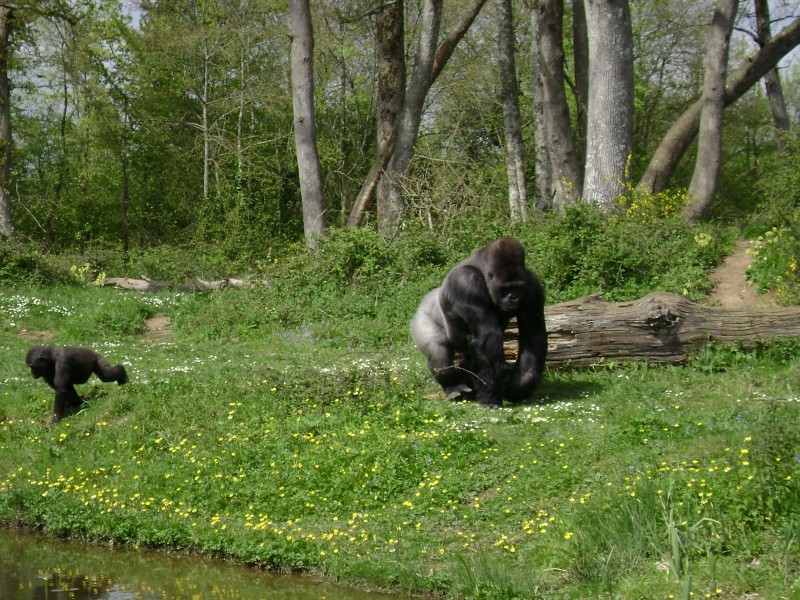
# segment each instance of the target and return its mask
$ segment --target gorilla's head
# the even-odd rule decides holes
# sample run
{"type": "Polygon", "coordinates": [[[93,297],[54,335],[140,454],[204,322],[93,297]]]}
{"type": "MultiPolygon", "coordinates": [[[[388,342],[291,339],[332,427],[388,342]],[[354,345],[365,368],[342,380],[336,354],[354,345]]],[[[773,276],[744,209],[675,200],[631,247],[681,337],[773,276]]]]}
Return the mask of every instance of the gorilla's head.
{"type": "Polygon", "coordinates": [[[525,281],[524,247],[514,238],[505,237],[497,239],[480,250],[481,267],[492,300],[499,310],[504,313],[512,315],[516,314],[524,295],[525,281]]]}
{"type": "Polygon", "coordinates": [[[33,346],[28,352],[26,356],[26,363],[29,368],[34,379],[46,376],[54,371],[54,361],[52,355],[52,350],[49,346],[33,346]]]}

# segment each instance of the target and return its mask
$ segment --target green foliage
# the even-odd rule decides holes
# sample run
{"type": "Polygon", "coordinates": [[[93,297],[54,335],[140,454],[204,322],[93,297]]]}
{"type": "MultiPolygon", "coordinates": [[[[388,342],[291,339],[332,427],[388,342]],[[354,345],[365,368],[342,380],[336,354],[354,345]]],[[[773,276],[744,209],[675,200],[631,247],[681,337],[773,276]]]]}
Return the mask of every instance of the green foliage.
{"type": "Polygon", "coordinates": [[[432,232],[423,230],[411,232],[395,242],[388,241],[372,228],[366,227],[334,230],[322,241],[319,252],[313,257],[310,275],[313,281],[327,280],[344,285],[367,285],[379,279],[383,286],[393,279],[412,276],[430,269],[446,266],[449,258],[448,254],[432,232]]]}
{"type": "Polygon", "coordinates": [[[285,259],[274,259],[267,270],[268,278],[264,284],[256,283],[248,289],[230,292],[238,300],[232,307],[224,292],[213,294],[210,300],[199,296],[188,298],[181,308],[176,321],[177,331],[190,336],[212,336],[231,335],[246,338],[308,323],[306,334],[316,339],[336,340],[340,343],[360,344],[384,343],[404,333],[421,295],[439,283],[446,269],[447,255],[431,234],[423,231],[392,244],[369,228],[334,230],[322,242],[318,252],[303,249],[285,259]]]}
{"type": "Polygon", "coordinates": [[[656,289],[684,294],[694,299],[700,298],[712,288],[706,275],[710,269],[720,262],[729,243],[730,233],[709,226],[691,227],[675,216],[662,218],[630,219],[626,214],[608,217],[593,207],[579,206],[567,209],[563,216],[551,215],[541,217],[518,234],[529,250],[529,260],[547,287],[549,300],[566,300],[602,290],[605,300],[617,301],[634,299],[656,289]]]}
{"type": "Polygon", "coordinates": [[[786,132],[783,138],[786,147],[784,155],[774,152],[763,157],[763,176],[759,178],[756,184],[757,191],[760,195],[757,214],[747,224],[750,235],[757,238],[753,252],[753,263],[748,272],[748,278],[760,292],[772,291],[780,304],[800,304],[800,270],[798,266],[800,259],[800,173],[796,166],[796,158],[800,153],[800,136],[786,132]]]}
{"type": "Polygon", "coordinates": [[[47,258],[29,248],[4,239],[0,239],[0,284],[11,285],[67,285],[76,283],[76,279],[69,271],[52,264],[47,258]]]}
{"type": "Polygon", "coordinates": [[[774,292],[777,300],[783,304],[800,304],[800,208],[796,208],[792,215],[790,222],[782,228],[773,227],[755,241],[752,251],[753,262],[748,270],[748,278],[760,293],[769,291],[774,292]]]}

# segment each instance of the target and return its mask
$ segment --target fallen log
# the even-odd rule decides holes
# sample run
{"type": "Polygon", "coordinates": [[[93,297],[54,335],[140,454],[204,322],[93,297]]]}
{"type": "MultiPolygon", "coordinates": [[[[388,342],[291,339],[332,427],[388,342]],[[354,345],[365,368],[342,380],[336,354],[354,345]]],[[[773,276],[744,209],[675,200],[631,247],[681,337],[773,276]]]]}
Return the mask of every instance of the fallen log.
{"type": "MultiPolygon", "coordinates": [[[[113,286],[118,288],[146,292],[153,292],[162,291],[170,288],[167,283],[156,281],[146,277],[141,279],[125,278],[113,278],[106,277],[98,282],[98,285],[105,286],[113,286]]],[[[213,281],[208,281],[198,278],[193,281],[175,286],[175,290],[187,292],[217,290],[226,287],[238,289],[244,288],[249,285],[247,281],[242,279],[229,278],[213,281]]]]}
{"type": "MultiPolygon", "coordinates": [[[[756,311],[722,308],[697,304],[680,295],[662,292],[653,292],[635,301],[611,303],[603,301],[595,295],[545,307],[545,315],[549,341],[547,363],[550,368],[593,365],[601,362],[639,360],[660,364],[682,364],[689,353],[712,341],[724,343],[736,342],[751,346],[756,342],[780,338],[800,337],[800,307],[765,307],[756,311]]],[[[518,331],[513,320],[504,336],[506,357],[510,360],[516,360],[518,331]]]]}
{"type": "Polygon", "coordinates": [[[152,292],[161,291],[167,288],[166,283],[155,281],[146,277],[142,279],[122,278],[113,278],[106,277],[96,283],[102,286],[112,286],[124,289],[146,292],[152,292]]]}

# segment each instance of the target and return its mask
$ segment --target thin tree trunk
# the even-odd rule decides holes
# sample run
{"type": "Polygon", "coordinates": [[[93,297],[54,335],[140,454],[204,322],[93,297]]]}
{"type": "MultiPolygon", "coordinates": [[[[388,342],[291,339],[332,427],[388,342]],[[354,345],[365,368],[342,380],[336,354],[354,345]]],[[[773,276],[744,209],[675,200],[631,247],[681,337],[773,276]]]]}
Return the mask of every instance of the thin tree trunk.
{"type": "MultiPolygon", "coordinates": [[[[669,129],[653,155],[647,169],[637,185],[638,190],[651,193],[658,193],[668,188],[674,171],[691,143],[698,132],[702,100],[701,98],[688,107],[678,118],[669,129]]],[[[732,104],[777,65],[779,61],[800,44],[800,18],[797,18],[762,48],[745,59],[742,65],[727,78],[724,101],[725,106],[732,104]]]]}
{"type": "Polygon", "coordinates": [[[589,34],[587,26],[586,10],[584,0],[572,0],[573,58],[575,78],[575,91],[578,164],[584,167],[584,181],[585,179],[585,170],[587,145],[590,59],[589,48],[589,34]]]}
{"type": "Polygon", "coordinates": [[[391,203],[390,187],[386,178],[381,178],[394,151],[398,121],[403,110],[406,91],[404,4],[402,0],[397,0],[383,7],[376,20],[376,27],[379,62],[378,66],[377,125],[377,163],[380,169],[376,172],[377,178],[377,213],[379,223],[390,221],[394,218],[395,208],[391,203]]]}
{"type": "Polygon", "coordinates": [[[551,168],[551,175],[554,188],[553,207],[557,210],[561,211],[568,206],[577,203],[580,197],[583,183],[581,177],[573,135],[570,126],[570,115],[564,88],[565,74],[564,70],[563,33],[563,0],[537,0],[536,8],[539,12],[540,34],[538,42],[543,78],[543,102],[551,168]]]}
{"type": "Polygon", "coordinates": [[[208,44],[205,31],[204,29],[203,50],[203,94],[201,103],[202,107],[203,162],[203,202],[205,207],[208,200],[210,192],[210,147],[211,139],[209,119],[210,85],[210,64],[211,58],[208,49],[208,44]]]}
{"type": "Polygon", "coordinates": [[[289,8],[291,24],[291,70],[295,139],[303,211],[305,239],[308,246],[313,249],[317,248],[319,240],[325,233],[322,174],[317,148],[316,125],[314,110],[313,67],[313,33],[309,0],[289,0],[289,8]]]}
{"type": "Polygon", "coordinates": [[[10,179],[13,143],[11,125],[10,87],[8,76],[8,63],[12,48],[10,42],[10,37],[13,26],[12,22],[14,17],[13,9],[3,4],[0,8],[0,235],[6,238],[14,238],[14,232],[11,211],[10,179]]]}
{"type": "MultiPolygon", "coordinates": [[[[53,196],[53,202],[48,208],[45,220],[45,243],[44,252],[49,254],[52,250],[55,241],[54,236],[53,222],[57,211],[62,205],[62,195],[66,186],[68,164],[66,142],[66,129],[69,93],[66,70],[67,66],[64,60],[62,78],[62,107],[59,126],[59,153],[57,165],[57,176],[53,196]]],[[[62,53],[67,51],[62,45],[62,53]]]]}
{"type": "Polygon", "coordinates": [[[120,153],[121,184],[120,193],[120,211],[119,209],[123,261],[127,263],[128,258],[129,246],[128,212],[129,200],[129,182],[127,158],[127,149],[123,147],[120,153]]]}
{"type": "Polygon", "coordinates": [[[127,96],[123,95],[122,102],[122,107],[120,112],[121,126],[120,147],[119,151],[120,169],[120,203],[119,207],[120,229],[123,262],[127,263],[129,250],[129,237],[128,214],[130,196],[128,164],[129,137],[130,129],[129,105],[127,96]]]}
{"type": "MultiPolygon", "coordinates": [[[[781,154],[785,153],[784,135],[790,128],[790,120],[786,106],[780,78],[777,68],[773,68],[764,76],[765,89],[769,102],[773,120],[774,132],[777,150],[781,154]]],[[[768,0],[754,0],[757,25],[757,42],[761,48],[771,39],[771,27],[768,0]]]]}
{"type": "Polygon", "coordinates": [[[541,37],[541,15],[535,0],[526,0],[526,5],[530,12],[530,38],[535,41],[531,44],[530,54],[534,140],[534,207],[538,210],[543,211],[552,208],[553,191],[551,166],[544,107],[544,85],[539,46],[536,42],[541,37]]]}
{"type": "Polygon", "coordinates": [[[633,39],[631,17],[628,0],[586,0],[589,43],[589,94],[587,147],[585,180],[583,194],[584,201],[596,204],[608,213],[614,208],[615,199],[624,193],[627,187],[627,164],[632,152],[633,126],[633,39]]]}
{"type": "Polygon", "coordinates": [[[498,7],[499,33],[498,37],[499,45],[499,65],[501,84],[501,93],[504,115],[507,172],[509,193],[510,217],[512,221],[525,221],[527,217],[527,196],[521,122],[519,103],[519,93],[515,61],[515,42],[512,4],[511,0],[500,0],[498,7]]]}
{"type": "Polygon", "coordinates": [[[240,199],[244,193],[243,183],[244,179],[243,140],[243,129],[245,106],[245,86],[247,86],[247,78],[245,48],[241,47],[239,60],[240,62],[239,71],[239,75],[242,86],[238,93],[238,105],[236,135],[236,153],[237,175],[237,185],[240,199]]]}
{"type": "Polygon", "coordinates": [[[693,176],[688,189],[689,203],[684,210],[684,217],[691,223],[699,221],[707,215],[716,191],[721,163],[723,117],[725,93],[725,84],[731,35],[738,5],[738,0],[718,0],[709,31],[704,80],[697,155],[693,176]]]}

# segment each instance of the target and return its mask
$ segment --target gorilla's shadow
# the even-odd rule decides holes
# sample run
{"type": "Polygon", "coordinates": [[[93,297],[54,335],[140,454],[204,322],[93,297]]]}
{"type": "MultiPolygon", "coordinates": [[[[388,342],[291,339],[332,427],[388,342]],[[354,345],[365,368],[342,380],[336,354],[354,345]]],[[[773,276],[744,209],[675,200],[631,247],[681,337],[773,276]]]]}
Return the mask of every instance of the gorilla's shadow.
{"type": "Polygon", "coordinates": [[[507,403],[505,407],[534,406],[541,406],[570,401],[586,401],[603,390],[604,386],[597,381],[572,379],[560,377],[554,380],[552,376],[546,375],[530,399],[520,402],[511,404],[507,403]]]}

